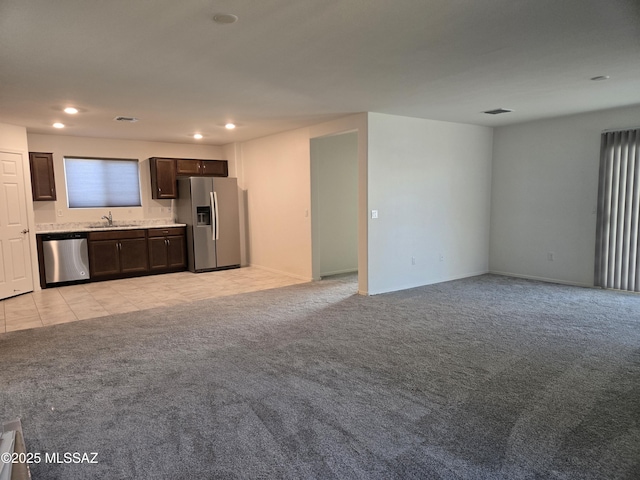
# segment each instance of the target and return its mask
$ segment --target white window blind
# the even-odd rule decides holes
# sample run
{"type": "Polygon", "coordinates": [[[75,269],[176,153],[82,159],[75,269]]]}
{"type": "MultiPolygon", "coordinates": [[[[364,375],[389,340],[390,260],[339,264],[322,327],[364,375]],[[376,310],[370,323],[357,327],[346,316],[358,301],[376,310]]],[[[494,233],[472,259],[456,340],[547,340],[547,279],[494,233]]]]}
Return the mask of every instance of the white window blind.
{"type": "Polygon", "coordinates": [[[598,204],[596,248],[595,286],[640,292],[640,128],[620,131],[602,133],[598,204]]]}
{"type": "Polygon", "coordinates": [[[68,203],[69,208],[129,207],[136,206],[141,206],[138,159],[109,159],[65,157],[64,161],[68,203]]]}

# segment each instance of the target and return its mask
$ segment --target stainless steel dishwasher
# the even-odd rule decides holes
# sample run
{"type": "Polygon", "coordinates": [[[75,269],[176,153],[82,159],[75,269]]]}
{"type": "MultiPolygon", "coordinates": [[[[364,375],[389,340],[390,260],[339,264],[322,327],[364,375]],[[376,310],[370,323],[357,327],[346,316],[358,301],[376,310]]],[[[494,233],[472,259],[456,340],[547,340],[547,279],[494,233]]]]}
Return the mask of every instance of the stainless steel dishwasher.
{"type": "Polygon", "coordinates": [[[61,233],[59,234],[48,234],[42,235],[42,248],[43,254],[46,285],[86,281],[90,280],[88,253],[87,233],[61,233]]]}

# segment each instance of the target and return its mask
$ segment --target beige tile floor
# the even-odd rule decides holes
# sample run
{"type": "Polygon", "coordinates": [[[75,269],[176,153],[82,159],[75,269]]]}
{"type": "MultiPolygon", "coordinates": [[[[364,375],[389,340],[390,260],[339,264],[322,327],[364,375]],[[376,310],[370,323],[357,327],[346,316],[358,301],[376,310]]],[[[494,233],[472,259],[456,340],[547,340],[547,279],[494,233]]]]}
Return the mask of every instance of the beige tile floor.
{"type": "Polygon", "coordinates": [[[304,280],[254,267],[246,267],[238,269],[195,274],[190,272],[183,272],[67,286],[47,289],[0,301],[0,334],[8,332],[82,320],[114,314],[147,309],[162,306],[169,306],[204,299],[281,287],[306,282],[304,280]]]}

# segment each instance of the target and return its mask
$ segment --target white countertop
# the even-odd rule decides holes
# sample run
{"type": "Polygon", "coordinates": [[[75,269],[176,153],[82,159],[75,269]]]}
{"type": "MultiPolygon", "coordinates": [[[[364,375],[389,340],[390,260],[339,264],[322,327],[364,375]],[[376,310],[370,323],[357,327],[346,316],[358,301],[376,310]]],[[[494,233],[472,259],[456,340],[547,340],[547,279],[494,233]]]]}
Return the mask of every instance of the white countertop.
{"type": "Polygon", "coordinates": [[[82,222],[54,224],[36,224],[36,234],[66,233],[79,232],[109,231],[112,230],[126,230],[143,229],[160,228],[183,227],[187,224],[175,223],[168,223],[165,219],[158,221],[146,221],[114,222],[113,226],[108,226],[103,222],[82,222]]]}

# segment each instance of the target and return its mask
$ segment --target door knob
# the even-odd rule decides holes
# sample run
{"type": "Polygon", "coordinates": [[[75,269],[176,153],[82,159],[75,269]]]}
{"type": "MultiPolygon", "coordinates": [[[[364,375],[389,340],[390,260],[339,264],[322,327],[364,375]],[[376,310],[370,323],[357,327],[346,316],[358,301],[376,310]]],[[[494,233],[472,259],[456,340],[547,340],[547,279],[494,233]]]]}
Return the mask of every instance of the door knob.
{"type": "Polygon", "coordinates": [[[25,229],[20,232],[23,234],[27,234],[29,231],[29,229],[25,229]]]}

